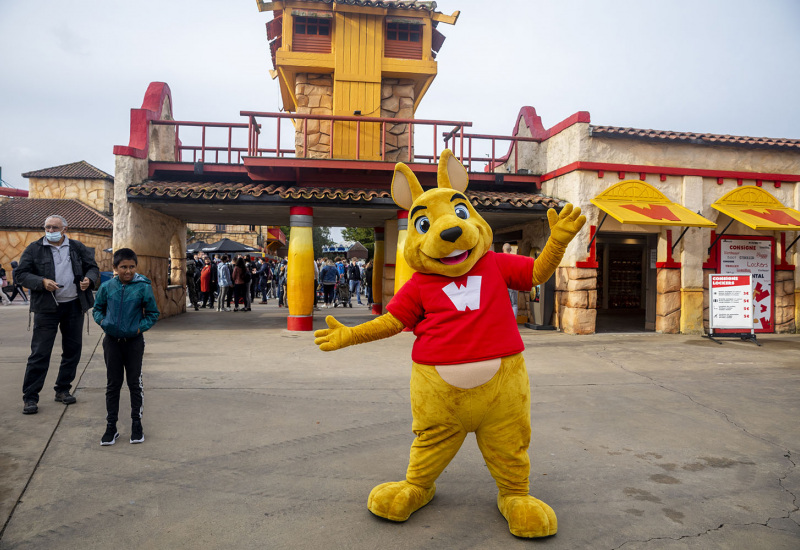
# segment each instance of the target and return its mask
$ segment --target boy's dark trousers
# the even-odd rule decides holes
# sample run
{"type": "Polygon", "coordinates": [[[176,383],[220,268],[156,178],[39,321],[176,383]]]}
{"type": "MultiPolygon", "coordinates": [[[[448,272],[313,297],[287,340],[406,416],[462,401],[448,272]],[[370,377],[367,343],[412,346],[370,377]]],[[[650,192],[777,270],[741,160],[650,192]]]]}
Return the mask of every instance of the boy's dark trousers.
{"type": "Polygon", "coordinates": [[[31,342],[31,353],[28,359],[23,385],[23,399],[38,402],[40,392],[43,388],[48,370],[52,351],[59,328],[62,336],[62,353],[60,366],[54,389],[57,393],[70,390],[75,377],[82,350],[82,338],[83,318],[79,299],[58,304],[56,312],[34,312],[34,324],[31,342]]]}
{"type": "Polygon", "coordinates": [[[107,383],[106,396],[107,422],[117,424],[119,409],[120,391],[125,378],[130,392],[131,408],[131,419],[136,420],[142,419],[143,404],[142,365],[145,343],[142,333],[130,338],[115,338],[105,334],[103,342],[104,357],[107,369],[107,383]]]}

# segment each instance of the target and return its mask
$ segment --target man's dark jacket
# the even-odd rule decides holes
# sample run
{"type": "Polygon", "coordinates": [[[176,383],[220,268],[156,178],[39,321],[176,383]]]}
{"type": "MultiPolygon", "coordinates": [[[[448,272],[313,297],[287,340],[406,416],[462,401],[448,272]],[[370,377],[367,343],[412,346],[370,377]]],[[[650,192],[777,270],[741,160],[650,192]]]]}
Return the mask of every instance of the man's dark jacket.
{"type": "MultiPolygon", "coordinates": [[[[43,284],[44,277],[55,281],[55,267],[51,249],[43,244],[41,238],[27,246],[20,259],[14,281],[31,290],[30,303],[30,309],[35,313],[53,313],[57,311],[57,306],[53,293],[45,290],[43,284]]],[[[100,272],[94,258],[94,252],[78,241],[69,238],[69,252],[76,286],[82,312],[86,312],[93,306],[94,300],[92,289],[99,287],[100,272]],[[84,277],[88,277],[90,281],[89,288],[85,291],[80,291],[80,282],[84,277]]]]}

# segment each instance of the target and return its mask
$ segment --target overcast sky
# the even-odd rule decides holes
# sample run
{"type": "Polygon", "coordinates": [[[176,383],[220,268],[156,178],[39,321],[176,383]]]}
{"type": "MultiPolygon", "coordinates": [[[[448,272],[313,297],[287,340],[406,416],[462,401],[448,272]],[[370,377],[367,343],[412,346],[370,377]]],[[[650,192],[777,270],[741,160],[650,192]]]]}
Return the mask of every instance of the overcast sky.
{"type": "MultiPolygon", "coordinates": [[[[457,24],[438,27],[447,38],[438,58],[440,72],[418,109],[416,117],[473,121],[472,132],[509,135],[521,106],[534,106],[547,128],[580,110],[590,111],[593,124],[756,136],[800,138],[800,2],[796,0],[672,0],[665,2],[598,0],[441,0],[437,9],[443,13],[462,12],[457,24]]],[[[3,179],[15,187],[28,188],[23,172],[84,160],[114,175],[113,145],[129,143],[129,109],[139,107],[150,81],[164,81],[170,85],[176,120],[242,121],[239,110],[277,111],[280,107],[278,84],[269,78],[270,63],[265,28],[272,13],[258,13],[255,0],[139,0],[128,2],[104,0],[0,0],[0,165],[3,179]]]]}

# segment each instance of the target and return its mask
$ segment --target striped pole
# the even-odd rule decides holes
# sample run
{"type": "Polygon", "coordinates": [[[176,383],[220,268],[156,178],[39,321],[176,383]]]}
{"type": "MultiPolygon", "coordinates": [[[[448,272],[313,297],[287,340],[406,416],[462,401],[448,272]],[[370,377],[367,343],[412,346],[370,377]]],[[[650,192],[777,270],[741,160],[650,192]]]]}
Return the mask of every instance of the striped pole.
{"type": "Polygon", "coordinates": [[[382,315],[382,288],[385,257],[384,242],[384,227],[374,227],[375,236],[373,264],[372,287],[372,297],[373,301],[371,313],[377,315],[382,315]]]}
{"type": "Polygon", "coordinates": [[[404,248],[408,232],[408,211],[404,210],[398,210],[397,219],[398,217],[398,234],[395,267],[394,294],[397,294],[399,290],[413,275],[414,271],[407,263],[404,256],[404,248]]]}
{"type": "Polygon", "coordinates": [[[289,310],[289,315],[287,319],[287,328],[291,331],[309,331],[313,329],[313,311],[314,273],[313,264],[314,258],[312,229],[313,225],[313,209],[309,207],[290,207],[290,225],[291,229],[288,253],[287,290],[287,303],[289,310]]]}

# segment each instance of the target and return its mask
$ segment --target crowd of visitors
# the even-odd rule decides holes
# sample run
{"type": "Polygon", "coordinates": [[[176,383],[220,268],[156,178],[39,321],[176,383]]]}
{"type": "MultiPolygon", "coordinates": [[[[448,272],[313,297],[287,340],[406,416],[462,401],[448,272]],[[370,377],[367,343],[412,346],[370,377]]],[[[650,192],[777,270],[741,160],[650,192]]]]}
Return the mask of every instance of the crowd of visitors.
{"type": "MultiPolygon", "coordinates": [[[[270,299],[278,300],[278,307],[287,307],[287,274],[288,264],[286,259],[254,258],[244,255],[212,257],[201,253],[187,253],[187,289],[190,302],[195,310],[208,308],[220,311],[251,311],[251,303],[268,304],[270,299]]],[[[321,302],[323,307],[352,307],[352,302],[370,307],[372,303],[372,261],[366,262],[341,257],[315,259],[314,306],[317,310],[321,302]]]]}

